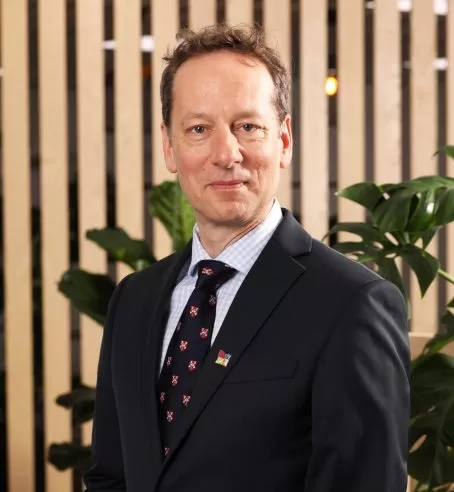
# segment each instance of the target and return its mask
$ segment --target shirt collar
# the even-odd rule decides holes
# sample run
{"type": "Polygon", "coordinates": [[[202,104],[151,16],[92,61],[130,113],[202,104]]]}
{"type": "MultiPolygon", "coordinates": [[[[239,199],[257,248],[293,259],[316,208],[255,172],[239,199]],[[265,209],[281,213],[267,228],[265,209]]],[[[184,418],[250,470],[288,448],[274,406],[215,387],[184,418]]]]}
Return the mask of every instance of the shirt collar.
{"type": "Polygon", "coordinates": [[[271,236],[278,225],[282,218],[282,212],[279,202],[275,198],[272,208],[262,222],[249,232],[226,248],[216,258],[211,258],[200,242],[198,225],[195,224],[193,232],[192,252],[190,266],[189,264],[188,275],[192,277],[197,277],[197,272],[196,265],[203,260],[213,259],[224,262],[242,273],[246,274],[255,262],[262,249],[251,254],[244,254],[251,249],[246,244],[255,244],[263,242],[263,247],[271,236]]]}

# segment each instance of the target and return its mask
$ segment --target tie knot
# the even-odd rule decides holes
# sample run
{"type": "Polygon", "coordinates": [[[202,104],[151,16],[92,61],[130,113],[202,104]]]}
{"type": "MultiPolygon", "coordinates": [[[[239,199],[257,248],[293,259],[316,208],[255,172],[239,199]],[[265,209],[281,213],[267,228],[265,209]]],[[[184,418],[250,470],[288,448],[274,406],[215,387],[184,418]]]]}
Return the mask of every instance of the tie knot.
{"type": "Polygon", "coordinates": [[[236,270],[223,262],[215,260],[203,260],[198,263],[198,277],[196,287],[204,291],[215,290],[233,276],[236,270]]]}

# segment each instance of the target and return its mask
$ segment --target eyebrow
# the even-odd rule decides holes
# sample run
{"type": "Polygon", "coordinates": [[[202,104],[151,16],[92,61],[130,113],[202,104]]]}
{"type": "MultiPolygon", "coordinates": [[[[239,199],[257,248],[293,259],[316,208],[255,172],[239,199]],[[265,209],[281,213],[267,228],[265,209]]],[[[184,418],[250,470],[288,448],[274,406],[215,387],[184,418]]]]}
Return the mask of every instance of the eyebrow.
{"type": "MultiPolygon", "coordinates": [[[[244,110],[235,115],[237,119],[255,117],[263,117],[261,114],[254,110],[244,110]]],[[[210,118],[207,113],[201,112],[190,112],[183,118],[183,122],[191,119],[210,119],[210,118]]]]}

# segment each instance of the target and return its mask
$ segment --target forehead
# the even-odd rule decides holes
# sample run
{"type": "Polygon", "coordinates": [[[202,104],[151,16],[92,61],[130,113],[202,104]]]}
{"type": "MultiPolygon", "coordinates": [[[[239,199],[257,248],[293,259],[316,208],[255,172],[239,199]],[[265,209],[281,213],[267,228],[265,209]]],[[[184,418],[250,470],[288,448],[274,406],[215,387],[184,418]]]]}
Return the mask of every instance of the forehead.
{"type": "Polygon", "coordinates": [[[222,101],[222,105],[243,104],[267,104],[271,105],[271,99],[274,92],[274,86],[272,78],[266,66],[257,60],[252,59],[239,54],[226,51],[212,53],[197,56],[185,62],[178,70],[175,76],[173,87],[173,98],[175,106],[195,106],[217,104],[222,101]]]}

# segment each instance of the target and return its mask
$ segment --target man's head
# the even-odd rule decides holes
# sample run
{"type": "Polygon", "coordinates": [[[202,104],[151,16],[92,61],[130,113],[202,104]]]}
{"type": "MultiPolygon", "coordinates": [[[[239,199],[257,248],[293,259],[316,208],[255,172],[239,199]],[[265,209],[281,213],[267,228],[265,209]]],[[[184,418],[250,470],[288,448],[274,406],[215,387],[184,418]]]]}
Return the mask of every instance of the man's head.
{"type": "Polygon", "coordinates": [[[194,208],[199,224],[206,222],[228,226],[246,224],[262,216],[276,194],[281,168],[287,167],[291,161],[292,138],[289,112],[290,78],[276,51],[266,46],[264,33],[255,28],[243,29],[223,25],[207,27],[197,32],[184,31],[178,35],[179,45],[163,59],[167,62],[161,83],[163,145],[167,168],[177,174],[183,190],[194,208]]]}

